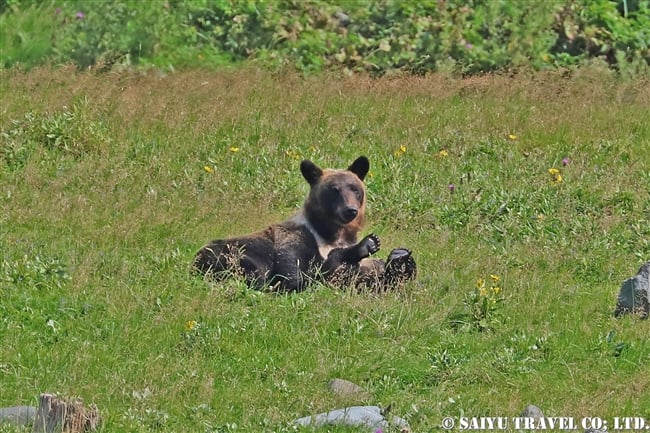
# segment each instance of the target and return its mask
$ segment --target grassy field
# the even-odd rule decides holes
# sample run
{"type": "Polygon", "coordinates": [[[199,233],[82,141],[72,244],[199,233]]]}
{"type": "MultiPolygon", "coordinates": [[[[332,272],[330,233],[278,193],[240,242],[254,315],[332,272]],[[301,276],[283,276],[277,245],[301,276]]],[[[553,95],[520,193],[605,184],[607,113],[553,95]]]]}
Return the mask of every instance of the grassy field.
{"type": "MultiPolygon", "coordinates": [[[[407,418],[414,432],[438,431],[443,416],[517,416],[528,403],[540,406],[547,416],[590,417],[643,416],[650,420],[650,323],[630,317],[612,318],[619,285],[650,258],[650,89],[649,81],[618,82],[603,70],[580,70],[567,77],[552,73],[488,76],[457,80],[441,74],[424,78],[302,77],[249,70],[217,72],[77,74],[73,69],[37,69],[27,72],[1,70],[0,203],[0,406],[35,405],[40,392],[54,392],[96,403],[104,417],[104,432],[286,432],[295,418],[351,404],[392,405],[392,413],[407,418]],[[371,161],[367,232],[375,232],[382,238],[382,257],[398,245],[411,248],[419,265],[418,279],[401,291],[377,296],[318,286],[290,297],[254,292],[235,281],[212,285],[188,273],[194,253],[210,239],[253,231],[283,219],[299,209],[308,189],[297,168],[302,157],[328,167],[344,167],[362,153],[371,161]],[[329,392],[327,382],[335,377],[351,380],[367,389],[368,398],[354,402],[329,392]]],[[[329,428],[318,431],[361,431],[329,428]]]]}

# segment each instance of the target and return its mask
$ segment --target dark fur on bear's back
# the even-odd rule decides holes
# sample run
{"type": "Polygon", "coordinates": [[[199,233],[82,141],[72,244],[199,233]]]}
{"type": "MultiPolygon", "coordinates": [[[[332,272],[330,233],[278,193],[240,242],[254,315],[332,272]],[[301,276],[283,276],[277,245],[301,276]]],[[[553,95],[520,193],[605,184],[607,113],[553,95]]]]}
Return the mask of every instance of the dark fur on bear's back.
{"type": "Polygon", "coordinates": [[[363,180],[370,169],[368,159],[362,156],[358,158],[345,170],[322,169],[305,159],[300,167],[303,176],[310,186],[310,191],[300,212],[284,222],[272,225],[260,232],[233,238],[213,241],[201,249],[195,257],[193,268],[200,273],[219,279],[235,274],[242,275],[252,287],[261,288],[268,285],[272,290],[287,291],[303,290],[312,280],[321,279],[343,286],[352,284],[370,286],[376,289],[387,288],[415,276],[415,263],[407,249],[394,250],[387,264],[380,260],[366,258],[380,249],[380,240],[374,235],[369,235],[357,243],[357,236],[364,224],[366,196],[363,180]]]}

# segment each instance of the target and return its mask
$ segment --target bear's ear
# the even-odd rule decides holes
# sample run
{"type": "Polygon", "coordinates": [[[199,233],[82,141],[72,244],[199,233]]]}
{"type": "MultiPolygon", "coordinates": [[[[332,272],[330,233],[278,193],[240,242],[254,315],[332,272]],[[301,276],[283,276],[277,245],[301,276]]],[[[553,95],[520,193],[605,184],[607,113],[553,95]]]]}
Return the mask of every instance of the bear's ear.
{"type": "Polygon", "coordinates": [[[355,160],[348,168],[348,170],[354,173],[363,181],[369,170],[369,160],[365,156],[361,156],[355,160]]]}
{"type": "Polygon", "coordinates": [[[309,160],[304,160],[301,162],[300,169],[302,174],[306,181],[311,185],[316,184],[320,179],[323,173],[322,169],[321,169],[309,160]]]}

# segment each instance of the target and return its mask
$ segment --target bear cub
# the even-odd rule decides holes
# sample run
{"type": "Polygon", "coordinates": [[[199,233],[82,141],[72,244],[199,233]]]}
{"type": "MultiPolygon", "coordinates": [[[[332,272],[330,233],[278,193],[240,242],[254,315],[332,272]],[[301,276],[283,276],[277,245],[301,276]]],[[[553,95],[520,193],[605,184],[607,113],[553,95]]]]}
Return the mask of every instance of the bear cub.
{"type": "Polygon", "coordinates": [[[297,214],[283,222],[272,225],[257,233],[221,240],[214,240],[199,250],[195,257],[193,270],[217,280],[233,275],[241,275],[252,288],[284,292],[302,291],[310,282],[318,280],[340,287],[352,286],[377,291],[392,289],[415,277],[416,265],[410,251],[403,248],[393,250],[386,261],[368,258],[379,251],[381,245],[378,236],[371,234],[358,241],[357,237],[364,223],[366,199],[366,193],[363,181],[369,170],[369,160],[364,156],[360,156],[346,169],[322,169],[309,160],[302,160],[300,167],[301,173],[310,186],[310,190],[302,208],[297,214]]]}

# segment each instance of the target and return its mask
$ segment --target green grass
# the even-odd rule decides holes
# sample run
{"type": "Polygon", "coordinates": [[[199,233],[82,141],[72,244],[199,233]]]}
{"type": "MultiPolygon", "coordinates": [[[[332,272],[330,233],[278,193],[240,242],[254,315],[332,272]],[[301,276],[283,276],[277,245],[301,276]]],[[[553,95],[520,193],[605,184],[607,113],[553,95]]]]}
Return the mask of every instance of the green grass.
{"type": "Polygon", "coordinates": [[[4,68],[20,63],[27,68],[44,63],[44,59],[51,55],[53,50],[52,44],[54,29],[56,25],[53,19],[54,13],[54,8],[40,7],[33,5],[25,8],[20,14],[12,14],[8,12],[0,13],[0,44],[1,60],[0,65],[4,68]]]}
{"type": "Polygon", "coordinates": [[[648,81],[620,82],[600,70],[583,70],[568,78],[552,74],[477,77],[463,81],[444,76],[384,79],[274,76],[255,71],[217,72],[76,74],[71,69],[29,71],[1,71],[0,226],[2,253],[0,264],[0,406],[36,404],[40,392],[54,392],[96,403],[105,418],[104,432],[189,431],[288,431],[292,419],[354,403],[392,405],[392,413],[407,418],[414,432],[437,431],[444,416],[517,416],[528,403],[541,407],[547,416],[599,417],[650,416],[648,322],[612,317],[618,287],[650,257],[650,97],[648,81]],[[308,157],[324,167],[344,167],[361,153],[371,158],[367,231],[381,236],[384,257],[392,247],[411,247],[419,266],[419,278],[402,291],[378,296],[316,287],[303,293],[283,297],[250,291],[234,280],[212,286],[188,273],[194,253],[210,239],[253,231],[287,217],[300,207],[308,188],[298,170],[299,159],[308,157]],[[479,279],[499,274],[503,300],[491,309],[482,332],[466,304],[479,279]],[[338,376],[363,386],[371,397],[364,402],[348,401],[328,392],[327,382],[338,376]],[[563,182],[553,184],[547,169],[560,168],[563,182]],[[194,319],[199,326],[188,332],[186,324],[194,319]]]}

